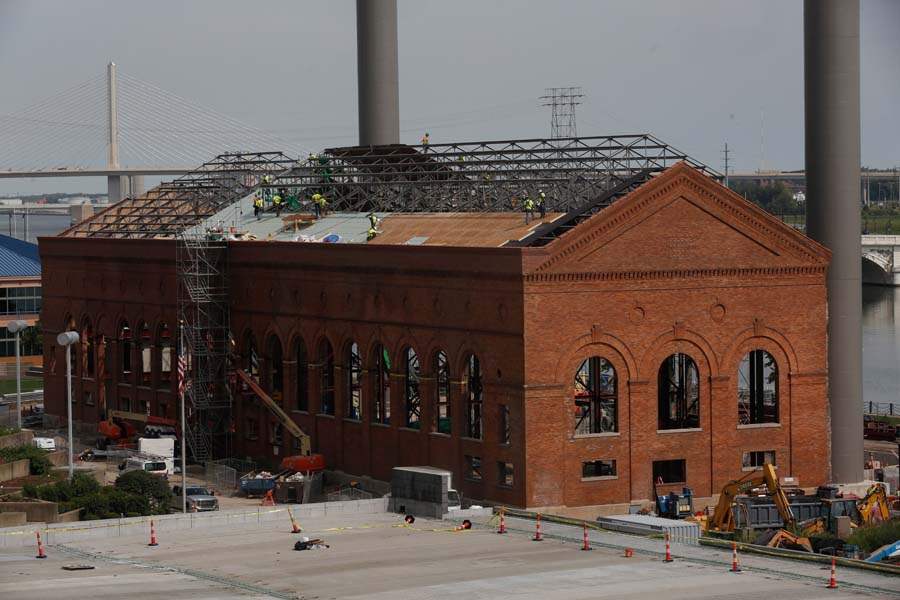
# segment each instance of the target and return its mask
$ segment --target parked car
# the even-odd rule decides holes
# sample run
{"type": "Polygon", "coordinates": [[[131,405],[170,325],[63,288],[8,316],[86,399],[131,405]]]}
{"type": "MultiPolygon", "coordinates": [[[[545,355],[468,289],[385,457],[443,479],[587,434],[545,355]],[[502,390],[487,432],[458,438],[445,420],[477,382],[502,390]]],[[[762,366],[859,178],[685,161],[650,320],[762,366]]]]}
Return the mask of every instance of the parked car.
{"type": "MultiPolygon", "coordinates": [[[[208,489],[198,486],[186,486],[187,511],[192,512],[197,512],[214,511],[219,510],[218,500],[208,489]]],[[[176,498],[175,506],[180,505],[181,491],[181,486],[173,486],[173,494],[176,498]]]]}
{"type": "Polygon", "coordinates": [[[166,461],[160,458],[153,459],[139,458],[133,457],[127,459],[119,465],[119,470],[123,472],[127,472],[135,470],[142,470],[167,479],[169,470],[166,461]]]}

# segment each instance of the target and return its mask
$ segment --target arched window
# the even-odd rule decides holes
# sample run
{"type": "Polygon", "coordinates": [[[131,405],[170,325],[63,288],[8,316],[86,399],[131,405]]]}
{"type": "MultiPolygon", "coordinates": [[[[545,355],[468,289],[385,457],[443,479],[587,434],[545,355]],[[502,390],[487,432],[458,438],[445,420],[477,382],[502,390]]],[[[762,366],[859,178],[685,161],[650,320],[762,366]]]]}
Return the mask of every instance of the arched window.
{"type": "Polygon", "coordinates": [[[355,341],[351,341],[346,347],[344,361],[344,368],[346,380],[346,402],[345,415],[347,419],[361,420],[362,400],[362,362],[358,345],[355,341]]]}
{"type": "Polygon", "coordinates": [[[383,424],[390,424],[390,380],[391,362],[386,350],[382,344],[376,344],[372,354],[371,367],[373,392],[372,396],[373,400],[372,421],[383,424]]]}
{"type": "Polygon", "coordinates": [[[467,402],[466,415],[466,436],[475,439],[482,439],[483,395],[483,381],[479,358],[471,354],[467,362],[466,385],[466,398],[467,402]]]}
{"type": "Polygon", "coordinates": [[[169,388],[172,376],[173,340],[172,332],[167,323],[163,322],[158,326],[157,333],[157,342],[159,361],[158,365],[159,381],[159,387],[164,388],[169,388]]]}
{"type": "Polygon", "coordinates": [[[658,426],[659,430],[696,428],[700,427],[699,376],[697,366],[692,358],[682,353],[676,353],[666,358],[660,367],[658,378],[658,426]]]}
{"type": "Polygon", "coordinates": [[[267,346],[268,358],[267,365],[268,369],[267,378],[270,394],[274,401],[279,404],[283,401],[284,383],[284,370],[282,344],[276,335],[270,335],[267,346]]]}
{"type": "Polygon", "coordinates": [[[609,361],[602,357],[593,356],[583,361],[575,375],[574,387],[575,419],[575,435],[617,432],[617,378],[615,369],[609,361]]]}
{"type": "Polygon", "coordinates": [[[405,363],[404,381],[405,395],[405,426],[411,428],[418,429],[420,426],[421,414],[421,399],[419,391],[420,371],[420,365],[417,353],[409,346],[404,353],[405,363]]]}
{"type": "Polygon", "coordinates": [[[152,340],[150,330],[148,324],[142,321],[139,327],[139,339],[141,354],[141,385],[150,386],[152,379],[152,340]]]}
{"type": "Polygon", "coordinates": [[[739,366],[738,381],[738,408],[740,424],[779,423],[778,390],[778,369],[777,364],[773,356],[764,350],[757,349],[750,352],[744,356],[739,366]]]}
{"type": "Polygon", "coordinates": [[[318,358],[320,377],[320,405],[319,410],[320,414],[333,415],[335,408],[335,364],[334,353],[331,344],[327,339],[323,339],[319,344],[318,353],[318,358]]]}
{"type": "Polygon", "coordinates": [[[308,370],[309,368],[306,347],[304,342],[301,338],[297,338],[295,345],[296,375],[296,410],[305,411],[309,411],[308,392],[308,370]]]}
{"type": "Polygon", "coordinates": [[[132,371],[132,332],[127,321],[123,321],[120,326],[119,331],[120,355],[121,374],[128,377],[132,371]]]}
{"type": "Polygon", "coordinates": [[[435,354],[434,361],[434,366],[435,394],[434,398],[435,404],[433,420],[433,431],[446,434],[450,434],[452,430],[451,423],[450,384],[450,376],[447,356],[444,351],[439,351],[435,354]]]}
{"type": "Polygon", "coordinates": [[[83,325],[81,336],[81,343],[84,355],[82,363],[84,366],[83,377],[93,378],[95,374],[95,361],[94,350],[93,329],[90,320],[86,319],[83,325]]]}
{"type": "Polygon", "coordinates": [[[247,332],[244,342],[243,366],[246,371],[255,381],[259,382],[259,359],[257,346],[255,336],[252,332],[247,332]]]}

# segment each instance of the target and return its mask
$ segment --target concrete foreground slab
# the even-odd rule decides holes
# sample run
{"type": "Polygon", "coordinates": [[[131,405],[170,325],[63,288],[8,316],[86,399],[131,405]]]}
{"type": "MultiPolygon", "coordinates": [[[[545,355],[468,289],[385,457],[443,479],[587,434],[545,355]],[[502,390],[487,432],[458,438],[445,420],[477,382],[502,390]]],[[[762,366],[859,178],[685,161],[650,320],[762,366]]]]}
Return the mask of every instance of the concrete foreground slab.
{"type": "Polygon", "coordinates": [[[316,516],[300,523],[306,536],[324,538],[330,549],[296,552],[291,548],[300,535],[290,534],[290,523],[264,522],[259,526],[217,530],[208,528],[166,531],[156,547],[148,547],[144,536],[92,538],[49,547],[47,560],[37,560],[24,548],[0,549],[0,599],[83,598],[93,600],[154,598],[204,600],[211,598],[327,598],[514,599],[663,598],[670,599],[756,599],[777,595],[795,600],[900,596],[900,581],[882,577],[870,591],[851,589],[825,590],[826,572],[815,582],[780,575],[776,571],[729,573],[725,559],[720,565],[685,560],[666,565],[655,556],[638,554],[629,559],[610,546],[583,553],[575,542],[552,539],[534,543],[525,529],[501,536],[486,528],[455,532],[453,523],[417,519],[412,527],[404,527],[398,514],[316,516]],[[95,570],[67,572],[61,566],[73,563],[95,564],[95,570]]]}

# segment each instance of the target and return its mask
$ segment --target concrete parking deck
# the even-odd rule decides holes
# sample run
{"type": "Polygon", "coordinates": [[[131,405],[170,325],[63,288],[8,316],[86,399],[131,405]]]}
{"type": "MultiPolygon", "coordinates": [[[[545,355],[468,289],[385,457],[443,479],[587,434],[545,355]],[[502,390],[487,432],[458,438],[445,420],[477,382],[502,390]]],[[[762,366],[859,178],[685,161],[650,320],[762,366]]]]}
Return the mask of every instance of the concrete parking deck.
{"type": "Polygon", "coordinates": [[[540,543],[530,541],[531,523],[511,519],[512,533],[500,536],[488,527],[453,533],[454,523],[419,520],[411,527],[404,527],[398,514],[351,514],[310,517],[301,521],[306,536],[324,538],[330,549],[294,552],[289,520],[236,523],[230,527],[169,530],[160,534],[159,547],[147,547],[147,535],[92,537],[49,546],[47,560],[34,560],[31,547],[0,548],[0,597],[7,599],[83,598],[92,600],[154,598],[202,600],[216,598],[389,598],[451,599],[504,598],[578,599],[597,598],[633,599],[655,597],[695,599],[709,598],[754,599],[776,595],[797,600],[828,598],[888,597],[900,593],[900,580],[868,573],[864,582],[870,589],[844,587],[833,591],[824,590],[828,572],[812,567],[815,578],[790,576],[791,564],[785,570],[749,568],[740,574],[729,574],[727,553],[713,551],[702,560],[680,558],[668,565],[646,550],[626,559],[616,544],[625,540],[636,546],[660,542],[619,534],[592,532],[593,539],[608,546],[582,553],[575,542],[580,531],[556,525],[548,526],[548,534],[573,540],[548,539],[540,543]],[[74,563],[93,564],[95,570],[68,572],[60,567],[74,563]]]}

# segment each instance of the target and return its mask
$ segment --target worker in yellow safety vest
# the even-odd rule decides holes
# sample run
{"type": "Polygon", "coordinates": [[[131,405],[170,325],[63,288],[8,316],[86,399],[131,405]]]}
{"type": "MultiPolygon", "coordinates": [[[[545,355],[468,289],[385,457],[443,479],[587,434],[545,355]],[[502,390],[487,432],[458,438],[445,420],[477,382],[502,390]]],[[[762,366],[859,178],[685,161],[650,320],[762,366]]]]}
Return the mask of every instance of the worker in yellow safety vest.
{"type": "Polygon", "coordinates": [[[546,196],[543,190],[539,190],[537,204],[541,220],[543,220],[546,216],[546,207],[545,203],[546,199],[546,196]]]}
{"type": "Polygon", "coordinates": [[[421,139],[421,144],[423,147],[423,152],[427,152],[430,141],[430,137],[428,132],[425,132],[425,133],[421,139]]]}
{"type": "Polygon", "coordinates": [[[282,197],[279,193],[276,193],[273,198],[273,204],[277,217],[280,217],[283,202],[282,197]]]}
{"type": "Polygon", "coordinates": [[[312,200],[314,205],[315,215],[317,219],[324,215],[326,206],[327,206],[327,201],[323,195],[317,192],[312,196],[312,200]]]}
{"type": "Polygon", "coordinates": [[[523,203],[523,205],[525,212],[525,223],[528,224],[533,217],[534,209],[534,201],[530,197],[526,197],[523,203]]]}
{"type": "Polygon", "coordinates": [[[378,234],[377,227],[380,220],[374,212],[370,212],[367,216],[370,222],[370,226],[367,232],[367,241],[372,240],[378,234]]]}
{"type": "Polygon", "coordinates": [[[263,207],[263,201],[261,197],[257,195],[258,196],[254,196],[253,203],[254,215],[259,221],[263,207]]]}

